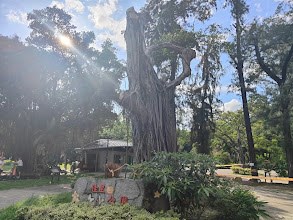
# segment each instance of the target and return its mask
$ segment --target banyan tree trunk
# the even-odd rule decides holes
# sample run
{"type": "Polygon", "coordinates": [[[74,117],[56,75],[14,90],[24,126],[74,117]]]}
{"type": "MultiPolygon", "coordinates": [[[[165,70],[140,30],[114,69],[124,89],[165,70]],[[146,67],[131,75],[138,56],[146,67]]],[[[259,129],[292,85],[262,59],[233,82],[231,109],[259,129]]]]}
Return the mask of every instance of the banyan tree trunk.
{"type": "Polygon", "coordinates": [[[125,33],[125,37],[127,49],[127,72],[129,84],[129,90],[120,94],[120,103],[129,113],[132,124],[133,134],[133,143],[135,156],[134,160],[137,162],[151,159],[154,152],[166,151],[167,152],[173,152],[177,151],[176,129],[176,120],[174,108],[175,87],[180,84],[183,79],[190,75],[190,61],[196,56],[193,50],[179,47],[170,43],[165,43],[146,48],[145,43],[143,25],[140,18],[140,14],[136,12],[133,8],[127,9],[127,25],[125,33]],[[176,51],[182,60],[182,72],[177,78],[165,82],[159,79],[152,65],[150,57],[152,51],[162,47],[165,47],[176,51]]]}

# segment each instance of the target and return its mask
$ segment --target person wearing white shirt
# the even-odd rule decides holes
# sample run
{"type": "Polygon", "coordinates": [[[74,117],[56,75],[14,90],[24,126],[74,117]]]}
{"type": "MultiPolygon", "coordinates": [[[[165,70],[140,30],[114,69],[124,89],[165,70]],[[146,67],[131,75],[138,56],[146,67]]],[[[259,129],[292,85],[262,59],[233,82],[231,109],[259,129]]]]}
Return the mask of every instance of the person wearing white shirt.
{"type": "Polygon", "coordinates": [[[23,162],[21,158],[19,158],[16,163],[19,177],[20,177],[23,167],[23,162]]]}

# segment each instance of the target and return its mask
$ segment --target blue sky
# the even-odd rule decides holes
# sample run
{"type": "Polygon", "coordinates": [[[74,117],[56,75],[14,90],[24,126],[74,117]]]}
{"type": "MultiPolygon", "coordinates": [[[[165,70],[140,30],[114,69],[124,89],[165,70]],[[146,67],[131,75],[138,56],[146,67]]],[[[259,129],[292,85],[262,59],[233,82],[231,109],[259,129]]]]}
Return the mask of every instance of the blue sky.
{"type": "MultiPolygon", "coordinates": [[[[105,39],[110,38],[119,50],[119,57],[125,59],[125,43],[121,31],[125,29],[126,22],[125,15],[127,8],[134,6],[137,11],[144,5],[146,1],[140,0],[0,0],[0,34],[6,36],[19,35],[23,41],[29,35],[30,31],[27,25],[26,14],[34,9],[42,9],[46,7],[55,5],[65,10],[72,15],[72,23],[77,26],[77,30],[94,31],[96,35],[96,40],[97,48],[105,39]]],[[[220,99],[224,102],[226,110],[232,110],[240,107],[241,99],[236,93],[228,93],[228,86],[231,82],[231,76],[234,69],[230,66],[228,62],[224,62],[225,74],[220,81],[222,86],[218,89],[220,99]]],[[[247,0],[247,3],[250,7],[250,11],[245,20],[250,21],[255,18],[260,20],[273,14],[278,4],[281,0],[247,0]]],[[[230,16],[229,9],[223,9],[224,0],[220,0],[218,9],[207,23],[217,23],[227,28],[231,27],[232,21],[230,16]]],[[[283,0],[288,1],[293,2],[292,0],[283,0]]]]}

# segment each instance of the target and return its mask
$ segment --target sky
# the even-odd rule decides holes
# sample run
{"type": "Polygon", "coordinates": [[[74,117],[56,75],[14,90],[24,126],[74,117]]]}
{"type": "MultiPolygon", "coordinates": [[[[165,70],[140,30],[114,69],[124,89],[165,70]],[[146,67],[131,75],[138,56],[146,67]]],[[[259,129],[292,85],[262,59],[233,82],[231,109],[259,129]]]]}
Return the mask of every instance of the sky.
{"type": "MultiPolygon", "coordinates": [[[[103,41],[109,38],[118,49],[118,58],[126,60],[125,43],[122,32],[125,28],[126,24],[126,10],[133,6],[137,11],[145,5],[146,0],[0,0],[0,35],[7,36],[11,36],[18,35],[23,41],[29,35],[30,31],[26,17],[28,13],[35,9],[42,9],[48,6],[56,6],[65,10],[72,16],[72,23],[76,26],[78,31],[94,31],[96,38],[96,46],[99,47],[103,41]]],[[[229,65],[228,59],[224,57],[224,74],[220,82],[221,86],[217,89],[220,99],[223,103],[224,111],[234,111],[241,108],[241,97],[234,92],[230,92],[228,87],[231,83],[231,75],[236,70],[229,65]]],[[[256,18],[260,20],[273,14],[278,4],[281,0],[246,0],[247,3],[250,7],[250,11],[245,20],[248,22],[256,18]]],[[[231,28],[232,20],[230,16],[229,9],[223,9],[224,0],[220,0],[220,4],[218,6],[218,10],[213,13],[213,17],[207,22],[211,24],[215,22],[227,28],[231,28]]],[[[286,1],[293,2],[292,0],[283,0],[286,1]]],[[[199,28],[202,26],[199,23],[199,28]]]]}

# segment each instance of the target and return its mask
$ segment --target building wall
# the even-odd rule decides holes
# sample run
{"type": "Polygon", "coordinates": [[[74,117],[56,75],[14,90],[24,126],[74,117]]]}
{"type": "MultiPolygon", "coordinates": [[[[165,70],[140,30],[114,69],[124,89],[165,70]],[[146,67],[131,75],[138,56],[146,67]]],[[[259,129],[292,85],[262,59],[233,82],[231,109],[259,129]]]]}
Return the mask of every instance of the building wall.
{"type": "MultiPolygon", "coordinates": [[[[125,158],[126,154],[127,153],[112,149],[109,149],[108,152],[108,157],[107,154],[107,150],[105,149],[100,149],[98,150],[87,152],[87,166],[90,171],[94,171],[95,167],[95,162],[97,171],[104,171],[104,167],[106,162],[106,158],[108,163],[112,162],[113,163],[117,163],[123,165],[125,162],[125,158]],[[96,160],[96,153],[98,154],[97,157],[97,163],[96,160]]],[[[127,156],[128,156],[127,163],[132,163],[133,153],[129,152],[128,151],[127,156]]]]}

